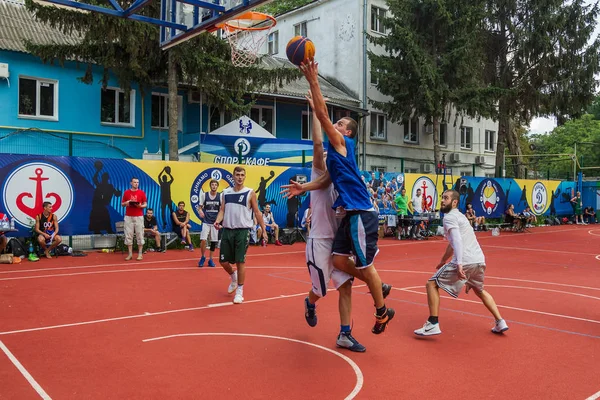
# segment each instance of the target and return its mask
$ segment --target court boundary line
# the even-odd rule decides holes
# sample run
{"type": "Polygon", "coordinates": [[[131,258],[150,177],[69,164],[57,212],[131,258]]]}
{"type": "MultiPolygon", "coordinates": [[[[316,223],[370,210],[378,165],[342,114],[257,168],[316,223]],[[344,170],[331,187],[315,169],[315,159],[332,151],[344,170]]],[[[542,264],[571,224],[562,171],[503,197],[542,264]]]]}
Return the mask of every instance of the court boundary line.
{"type": "Polygon", "coordinates": [[[183,337],[198,336],[228,336],[249,337],[274,339],[307,345],[328,352],[337,356],[350,365],[356,376],[356,383],[351,393],[346,396],[343,400],[353,400],[362,388],[364,384],[364,376],[359,366],[350,358],[339,352],[314,343],[286,337],[270,335],[226,332],[207,332],[205,333],[198,333],[176,334],[142,340],[143,343],[147,343],[160,340],[183,337]]]}
{"type": "Polygon", "coordinates": [[[598,392],[592,395],[585,400],[595,400],[600,399],[600,391],[598,391],[598,392]]]}
{"type": "Polygon", "coordinates": [[[8,358],[19,371],[41,398],[45,400],[52,400],[51,398],[40,385],[27,370],[0,339],[0,348],[8,358]]]}

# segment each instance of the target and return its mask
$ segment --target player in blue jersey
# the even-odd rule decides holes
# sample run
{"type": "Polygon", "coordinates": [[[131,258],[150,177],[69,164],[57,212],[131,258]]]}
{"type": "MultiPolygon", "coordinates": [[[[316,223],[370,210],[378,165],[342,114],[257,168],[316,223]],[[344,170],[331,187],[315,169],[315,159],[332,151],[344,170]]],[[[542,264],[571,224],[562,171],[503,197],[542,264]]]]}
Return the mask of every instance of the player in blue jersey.
{"type": "Polygon", "coordinates": [[[334,125],[329,118],[327,107],[318,82],[318,64],[312,60],[300,66],[310,86],[314,104],[314,113],[319,120],[328,138],[327,167],[328,173],[318,180],[301,185],[294,183],[283,188],[288,190],[290,195],[306,190],[313,190],[325,188],[332,182],[339,195],[333,206],[343,218],[334,240],[332,251],[334,267],[348,273],[367,283],[375,303],[376,311],[376,322],[371,332],[381,334],[395,314],[394,310],[385,306],[384,297],[384,289],[389,293],[390,285],[383,285],[374,265],[374,259],[378,252],[377,244],[378,238],[378,213],[373,209],[367,189],[361,178],[355,158],[355,138],[358,128],[356,121],[348,117],[341,118],[334,125]],[[353,263],[349,256],[355,258],[353,263]]]}

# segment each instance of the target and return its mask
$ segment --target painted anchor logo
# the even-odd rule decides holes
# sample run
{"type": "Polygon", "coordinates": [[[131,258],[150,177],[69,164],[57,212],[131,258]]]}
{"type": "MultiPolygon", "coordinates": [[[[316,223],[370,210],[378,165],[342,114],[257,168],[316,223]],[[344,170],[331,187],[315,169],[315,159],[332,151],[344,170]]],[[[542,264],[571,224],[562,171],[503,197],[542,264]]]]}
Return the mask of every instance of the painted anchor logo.
{"type": "Polygon", "coordinates": [[[36,177],[31,177],[28,179],[35,181],[36,185],[34,207],[30,207],[23,203],[23,199],[26,198],[33,199],[34,197],[30,192],[24,192],[19,194],[16,199],[16,204],[19,210],[31,217],[33,220],[38,215],[43,212],[43,202],[47,199],[52,198],[54,199],[53,208],[53,212],[55,212],[62,206],[62,199],[57,193],[51,192],[44,194],[42,187],[42,182],[50,179],[42,177],[44,171],[40,168],[36,168],[35,173],[36,177]]]}
{"type": "Polygon", "coordinates": [[[433,202],[433,199],[431,195],[429,197],[427,194],[427,189],[428,187],[425,181],[422,182],[423,200],[423,207],[424,211],[426,210],[430,210],[432,206],[433,202]]]}

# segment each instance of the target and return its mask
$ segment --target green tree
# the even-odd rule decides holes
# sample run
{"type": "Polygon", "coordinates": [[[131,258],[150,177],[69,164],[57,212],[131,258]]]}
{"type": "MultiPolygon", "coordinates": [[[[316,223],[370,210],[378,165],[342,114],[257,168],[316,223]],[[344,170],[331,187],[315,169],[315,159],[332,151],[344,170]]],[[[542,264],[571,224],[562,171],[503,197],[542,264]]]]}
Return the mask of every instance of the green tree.
{"type": "Polygon", "coordinates": [[[440,162],[439,128],[440,122],[449,122],[456,117],[466,115],[474,117],[492,115],[494,109],[490,94],[482,86],[484,66],[482,48],[477,32],[481,29],[485,10],[483,1],[439,0],[388,0],[389,12],[382,20],[387,35],[371,35],[370,40],[381,48],[369,53],[372,75],[377,81],[377,89],[391,99],[387,101],[369,100],[377,109],[384,111],[392,122],[402,122],[415,117],[424,117],[428,125],[433,125],[434,153],[435,166],[440,162]]]}
{"type": "MultiPolygon", "coordinates": [[[[599,10],[598,5],[585,6],[582,0],[488,0],[486,23],[486,80],[495,90],[498,96],[498,139],[496,155],[496,171],[502,164],[506,144],[510,154],[520,156],[521,152],[516,127],[528,124],[534,116],[556,115],[560,125],[570,118],[581,116],[593,99],[597,83],[595,76],[600,70],[600,42],[598,38],[590,42],[596,23],[599,10]]],[[[521,159],[517,157],[513,159],[516,177],[522,176],[521,159]]]]}
{"type": "Polygon", "coordinates": [[[303,6],[309,4],[315,0],[278,0],[272,2],[268,4],[257,8],[258,11],[273,15],[279,15],[303,6]]]}
{"type": "Polygon", "coordinates": [[[596,97],[593,102],[588,109],[588,114],[589,114],[593,115],[594,119],[599,120],[600,120],[600,96],[596,96],[596,97]]]}
{"type": "MultiPolygon", "coordinates": [[[[248,112],[252,105],[253,96],[248,103],[248,94],[259,92],[267,86],[282,85],[283,82],[298,78],[301,74],[295,69],[265,69],[255,66],[244,68],[234,67],[231,62],[231,50],[228,43],[211,34],[202,34],[166,51],[159,48],[159,28],[155,25],[94,13],[85,13],[42,6],[30,0],[26,0],[26,7],[36,14],[36,18],[73,37],[73,44],[57,45],[44,45],[33,43],[26,43],[28,51],[49,63],[57,61],[62,65],[69,60],[76,60],[87,65],[84,75],[78,79],[90,85],[93,81],[92,67],[97,64],[105,70],[101,82],[105,88],[111,73],[117,78],[120,86],[127,92],[132,82],[137,82],[142,92],[154,86],[167,83],[169,90],[169,160],[178,160],[177,123],[177,88],[179,84],[191,85],[199,88],[208,103],[222,111],[230,111],[234,117],[248,112]]],[[[140,12],[156,19],[159,15],[160,2],[151,2],[140,12]]],[[[130,5],[132,1],[119,1],[124,9],[130,5]]]]}

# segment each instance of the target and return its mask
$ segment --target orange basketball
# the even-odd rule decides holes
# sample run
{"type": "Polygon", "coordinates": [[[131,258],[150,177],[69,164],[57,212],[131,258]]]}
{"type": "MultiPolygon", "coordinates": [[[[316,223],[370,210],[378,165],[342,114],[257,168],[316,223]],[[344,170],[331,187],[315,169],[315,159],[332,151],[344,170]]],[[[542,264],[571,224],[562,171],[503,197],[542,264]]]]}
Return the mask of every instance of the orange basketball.
{"type": "Polygon", "coordinates": [[[286,54],[288,59],[294,64],[298,66],[303,62],[308,60],[314,57],[315,53],[315,46],[313,42],[309,39],[303,36],[294,36],[288,43],[286,47],[286,54]]]}

